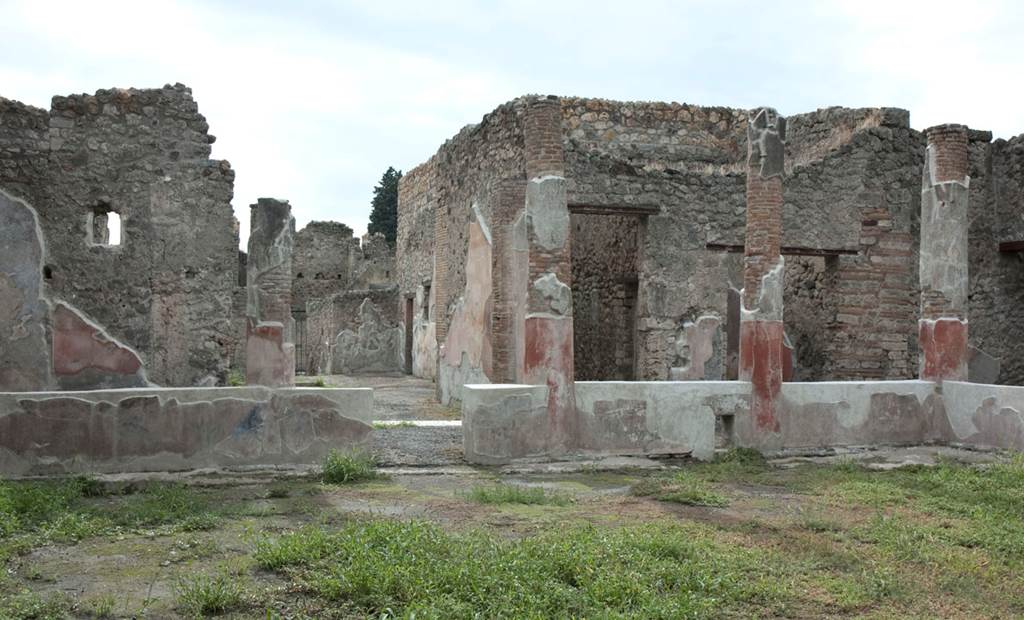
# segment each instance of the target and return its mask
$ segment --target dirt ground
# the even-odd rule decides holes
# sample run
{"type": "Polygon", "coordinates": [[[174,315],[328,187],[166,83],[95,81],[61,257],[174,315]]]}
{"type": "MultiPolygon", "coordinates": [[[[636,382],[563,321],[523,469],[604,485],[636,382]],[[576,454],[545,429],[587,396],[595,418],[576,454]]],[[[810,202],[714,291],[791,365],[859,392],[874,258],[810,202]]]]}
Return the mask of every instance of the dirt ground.
{"type": "MultiPolygon", "coordinates": [[[[1018,617],[1024,613],[1022,558],[1006,554],[1024,547],[1024,513],[1010,505],[1012,527],[968,544],[942,533],[998,526],[979,516],[948,513],[929,499],[945,492],[934,486],[948,479],[953,495],[962,471],[979,477],[1001,457],[946,449],[919,448],[859,453],[829,464],[827,459],[789,459],[755,465],[664,463],[633,459],[492,469],[467,467],[384,469],[385,478],[349,485],[324,484],[311,472],[228,475],[215,472],[188,476],[108,476],[93,483],[87,497],[70,501],[66,512],[117,521],[116,514],[139,512],[140,521],[83,530],[69,540],[59,515],[8,539],[7,558],[0,582],[0,618],[187,617],[203,614],[186,603],[190,580],[199,575],[229,574],[242,595],[223,613],[240,618],[392,617],[371,606],[339,606],[310,585],[314,569],[302,574],[263,569],[254,558],[262,541],[310,529],[330,533],[357,522],[426,522],[453,536],[477,531],[511,544],[582,527],[613,531],[653,524],[670,529],[682,525],[725,552],[750,551],[784,586],[742,604],[693,617],[1018,617]],[[481,503],[472,493],[495,486],[537,490],[565,501],[550,503],[481,503]],[[179,493],[150,506],[145,497],[170,485],[179,493]],[[214,515],[197,525],[188,518],[195,513],[214,515]],[[889,530],[889,520],[898,518],[901,529],[889,530]],[[914,545],[931,545],[935,553],[924,553],[914,545]]],[[[1011,498],[1024,495],[1021,489],[1010,488],[1011,498]]]]}

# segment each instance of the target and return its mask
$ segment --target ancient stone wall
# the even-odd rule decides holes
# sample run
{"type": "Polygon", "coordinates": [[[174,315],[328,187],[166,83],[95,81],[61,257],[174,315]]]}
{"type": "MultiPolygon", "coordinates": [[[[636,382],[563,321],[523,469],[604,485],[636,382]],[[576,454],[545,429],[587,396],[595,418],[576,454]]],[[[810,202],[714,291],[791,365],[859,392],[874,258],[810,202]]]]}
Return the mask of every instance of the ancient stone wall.
{"type": "MultiPolygon", "coordinates": [[[[490,330],[491,308],[465,308],[469,296],[483,304],[493,303],[492,292],[504,285],[499,267],[509,250],[503,244],[512,237],[508,231],[513,217],[507,211],[522,211],[522,202],[502,200],[502,183],[512,178],[525,185],[523,153],[523,117],[527,101],[526,97],[505,104],[483,118],[479,124],[467,127],[446,143],[430,160],[405,174],[400,182],[397,268],[402,300],[431,298],[433,311],[426,320],[418,318],[414,326],[413,367],[426,375],[423,351],[432,349],[430,340],[435,340],[438,349],[445,350],[452,322],[456,316],[478,318],[486,323],[467,327],[480,333],[490,330]],[[478,265],[476,289],[483,283],[486,289],[469,293],[470,223],[475,220],[487,246],[487,265],[478,265]]],[[[479,380],[490,380],[483,367],[493,371],[494,353],[483,349],[491,345],[489,336],[469,345],[474,349],[466,358],[482,360],[478,365],[470,361],[463,367],[461,351],[448,356],[440,355],[438,363],[447,367],[447,376],[472,376],[479,380]]],[[[507,358],[502,358],[498,368],[508,369],[507,358]]],[[[502,347],[498,356],[507,356],[506,350],[502,347]]],[[[462,381],[454,377],[453,385],[462,381]]]]}
{"type": "MultiPolygon", "coordinates": [[[[398,312],[399,304],[399,295],[397,286],[370,289],[356,289],[337,293],[325,298],[310,300],[307,307],[306,326],[307,341],[303,359],[298,361],[298,367],[308,374],[327,374],[343,372],[340,367],[336,368],[333,363],[339,334],[345,331],[358,333],[363,320],[359,309],[364,301],[368,301],[379,310],[381,321],[389,325],[400,325],[401,318],[398,312]]],[[[389,371],[400,371],[402,368],[390,368],[389,371]]]]}
{"type": "Polygon", "coordinates": [[[638,263],[637,257],[641,236],[641,218],[627,215],[573,213],[571,217],[572,269],[572,302],[573,308],[575,376],[577,380],[633,380],[635,376],[635,362],[636,302],[638,263]]]}
{"type": "Polygon", "coordinates": [[[238,235],[231,207],[234,173],[227,162],[209,159],[213,139],[189,89],[181,84],[160,89],[100,90],[95,94],[53,98],[50,112],[0,99],[0,187],[27,201],[37,210],[48,249],[45,268],[47,291],[74,306],[141,355],[152,381],[165,385],[211,384],[226,379],[233,339],[231,317],[238,235]],[[112,212],[120,217],[122,234],[119,246],[106,243],[104,225],[114,219],[112,212]]]}
{"type": "Polygon", "coordinates": [[[354,237],[352,229],[343,223],[324,221],[315,221],[308,224],[296,233],[292,265],[292,305],[293,311],[305,312],[307,300],[325,297],[349,288],[351,277],[351,259],[353,244],[358,250],[358,241],[354,237]]]}
{"type": "MultiPolygon", "coordinates": [[[[639,260],[638,379],[668,379],[679,349],[706,348],[710,343],[686,343],[686,323],[695,324],[701,316],[718,317],[725,328],[728,286],[740,287],[740,257],[744,233],[744,171],[746,111],[677,104],[621,102],[563,98],[563,122],[570,204],[576,209],[631,211],[646,215],[646,232],[639,260]]],[[[791,117],[786,148],[787,182],[784,191],[782,246],[786,255],[793,251],[837,257],[842,252],[851,284],[845,285],[849,325],[836,321],[836,308],[826,300],[843,296],[834,277],[791,276],[785,303],[794,297],[793,311],[786,314],[787,331],[798,345],[798,365],[807,377],[910,377],[913,371],[908,360],[914,329],[912,324],[916,270],[909,232],[919,201],[917,188],[923,141],[908,127],[908,115],[903,110],[830,108],[791,117]],[[851,343],[866,336],[855,313],[870,312],[883,326],[864,355],[851,343]],[[867,288],[886,295],[881,307],[868,305],[867,288]],[[808,296],[806,287],[812,280],[817,293],[808,296]],[[896,267],[903,271],[886,277],[886,270],[896,267]],[[869,278],[872,283],[864,286],[857,279],[869,278]],[[818,328],[833,325],[827,333],[818,328]]],[[[704,335],[725,342],[713,329],[704,335]]]]}
{"type": "Polygon", "coordinates": [[[969,306],[968,310],[969,342],[972,348],[981,350],[972,361],[970,380],[1024,386],[1024,352],[1016,345],[1024,335],[1024,254],[1016,251],[999,251],[1000,243],[1024,241],[1024,135],[1008,140],[989,141],[990,133],[972,131],[969,135],[970,188],[968,212],[969,226],[969,306]],[[987,372],[978,372],[980,359],[989,360],[987,372]]]}
{"type": "Polygon", "coordinates": [[[397,276],[395,269],[395,250],[387,242],[382,233],[376,233],[371,235],[366,235],[362,238],[361,243],[353,243],[350,247],[350,287],[357,289],[371,288],[377,286],[390,286],[396,282],[397,276]]]}

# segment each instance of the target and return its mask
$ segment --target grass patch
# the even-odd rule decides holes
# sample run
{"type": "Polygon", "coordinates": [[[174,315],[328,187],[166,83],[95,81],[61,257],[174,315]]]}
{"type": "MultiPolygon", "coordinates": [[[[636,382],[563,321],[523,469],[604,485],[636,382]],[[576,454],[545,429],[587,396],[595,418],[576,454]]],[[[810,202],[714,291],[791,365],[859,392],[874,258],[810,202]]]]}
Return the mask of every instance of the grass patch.
{"type": "Polygon", "coordinates": [[[256,542],[255,558],[260,567],[284,573],[309,594],[351,608],[351,615],[382,617],[453,618],[632,617],[657,618],[708,617],[743,602],[772,600],[776,594],[771,583],[757,574],[752,552],[713,542],[703,527],[671,523],[611,530],[589,526],[553,529],[534,537],[511,541],[479,532],[449,534],[432,524],[413,522],[375,521],[347,524],[338,531],[310,528],[256,542]]]}
{"type": "Polygon", "coordinates": [[[0,596],[0,618],[7,620],[60,620],[67,617],[71,607],[69,599],[61,594],[53,594],[45,596],[27,590],[23,590],[10,596],[0,596]]]}
{"type": "Polygon", "coordinates": [[[197,616],[221,614],[242,606],[244,588],[237,577],[230,575],[225,571],[214,575],[199,574],[180,578],[174,588],[178,608],[186,613],[197,616]]]}
{"type": "Polygon", "coordinates": [[[374,458],[370,454],[363,452],[340,452],[333,449],[324,460],[322,479],[326,484],[347,484],[373,480],[379,478],[374,458]]]}
{"type": "Polygon", "coordinates": [[[89,617],[100,619],[109,619],[115,616],[114,612],[116,605],[116,598],[111,592],[88,599],[82,603],[82,607],[89,617]]]}
{"type": "Polygon", "coordinates": [[[227,385],[233,387],[238,387],[246,385],[245,376],[240,372],[236,370],[230,372],[227,377],[227,385]]]}
{"type": "Polygon", "coordinates": [[[551,491],[540,487],[530,487],[512,484],[498,483],[499,484],[475,486],[464,494],[465,498],[478,503],[495,505],[506,504],[547,505],[565,506],[570,504],[572,500],[568,495],[551,491]]]}
{"type": "Polygon", "coordinates": [[[400,421],[394,422],[377,421],[373,422],[373,428],[379,430],[383,430],[397,428],[414,428],[417,426],[414,422],[407,420],[400,421]]]}
{"type": "Polygon", "coordinates": [[[728,505],[729,501],[727,497],[715,491],[706,483],[691,472],[684,470],[669,476],[659,476],[646,478],[634,484],[631,490],[633,495],[644,497],[651,497],[657,500],[694,506],[723,507],[728,505]]]}

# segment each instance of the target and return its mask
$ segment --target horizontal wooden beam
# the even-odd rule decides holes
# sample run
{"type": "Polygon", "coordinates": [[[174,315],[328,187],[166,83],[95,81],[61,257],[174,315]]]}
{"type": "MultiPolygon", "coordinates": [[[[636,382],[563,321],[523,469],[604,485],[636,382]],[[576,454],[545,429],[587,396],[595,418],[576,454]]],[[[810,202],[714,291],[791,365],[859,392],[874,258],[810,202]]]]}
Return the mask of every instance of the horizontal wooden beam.
{"type": "MultiPolygon", "coordinates": [[[[786,255],[809,256],[819,256],[823,257],[845,255],[856,255],[860,252],[856,250],[838,249],[826,249],[808,248],[789,246],[783,246],[781,249],[781,254],[786,255]]],[[[708,243],[705,248],[711,251],[734,253],[744,253],[744,245],[720,244],[708,243]]]]}
{"type": "Polygon", "coordinates": [[[603,215],[623,215],[644,216],[660,214],[661,210],[659,206],[647,204],[627,205],[606,205],[602,206],[587,204],[569,203],[568,208],[571,213],[603,215]]]}
{"type": "Polygon", "coordinates": [[[1012,253],[1013,252],[1024,252],[1024,240],[1020,241],[1013,241],[1001,242],[999,245],[999,251],[1002,252],[1012,253]]]}

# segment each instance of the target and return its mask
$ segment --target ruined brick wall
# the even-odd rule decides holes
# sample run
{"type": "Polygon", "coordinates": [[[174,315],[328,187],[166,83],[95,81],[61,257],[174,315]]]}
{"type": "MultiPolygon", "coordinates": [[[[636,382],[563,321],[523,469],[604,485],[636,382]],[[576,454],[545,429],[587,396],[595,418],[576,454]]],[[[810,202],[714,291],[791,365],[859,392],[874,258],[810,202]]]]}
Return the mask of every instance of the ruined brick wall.
{"type": "Polygon", "coordinates": [[[1024,135],[1008,140],[989,141],[991,136],[986,132],[971,131],[969,135],[970,189],[968,210],[969,222],[969,287],[968,332],[970,345],[999,360],[998,375],[972,376],[972,380],[1024,386],[1024,351],[1017,345],[1024,337],[1024,255],[1017,252],[999,252],[999,242],[1024,240],[1024,135]]]}
{"type": "Polygon", "coordinates": [[[49,293],[76,306],[142,355],[150,380],[162,385],[190,385],[225,380],[234,336],[231,329],[232,294],[236,284],[238,233],[231,207],[234,173],[227,162],[210,160],[210,145],[214,140],[187,87],[177,85],[145,90],[100,90],[94,95],[55,96],[49,113],[5,100],[0,105],[0,186],[37,208],[48,246],[49,293]],[[120,214],[124,236],[119,247],[90,243],[89,223],[111,211],[120,214]]]}
{"type": "MultiPolygon", "coordinates": [[[[510,238],[503,223],[512,219],[502,209],[523,208],[500,199],[502,183],[508,179],[518,179],[525,183],[523,152],[523,118],[527,99],[523,98],[504,104],[485,116],[479,124],[468,126],[447,142],[428,161],[405,174],[399,187],[399,217],[396,264],[403,304],[407,298],[421,298],[425,291],[424,282],[431,281],[429,295],[432,300],[429,321],[420,322],[413,348],[415,357],[423,358],[423,348],[430,348],[432,338],[438,347],[444,346],[449,336],[451,322],[462,300],[467,299],[467,264],[471,220],[479,220],[488,236],[488,248],[499,239],[510,238]]],[[[493,361],[488,353],[488,363],[451,371],[488,380],[483,371],[493,361]]],[[[486,325],[468,325],[460,329],[490,333],[491,308],[486,313],[486,325]]],[[[501,276],[493,277],[493,265],[487,264],[488,289],[502,287],[501,276]]],[[[499,261],[505,250],[492,252],[488,249],[489,261],[499,261]]],[[[471,358],[486,353],[475,342],[471,358]]],[[[477,309],[470,313],[475,317],[483,316],[477,309]]],[[[459,360],[449,360],[449,365],[459,366],[459,360]]],[[[485,346],[489,349],[491,340],[487,336],[485,346]]]]}
{"type": "Polygon", "coordinates": [[[823,212],[833,224],[818,224],[833,230],[831,244],[809,245],[818,249],[857,252],[833,257],[821,277],[816,271],[787,279],[785,324],[787,332],[797,349],[797,377],[839,380],[870,379],[904,379],[916,377],[917,224],[920,208],[920,175],[925,141],[919,133],[910,129],[907,116],[891,109],[880,117],[884,125],[861,127],[843,144],[820,159],[795,167],[785,184],[787,207],[810,218],[823,212]]]}
{"type": "Polygon", "coordinates": [[[638,252],[641,230],[641,218],[625,215],[573,213],[571,217],[572,270],[575,376],[577,380],[634,380],[638,252]]]}

